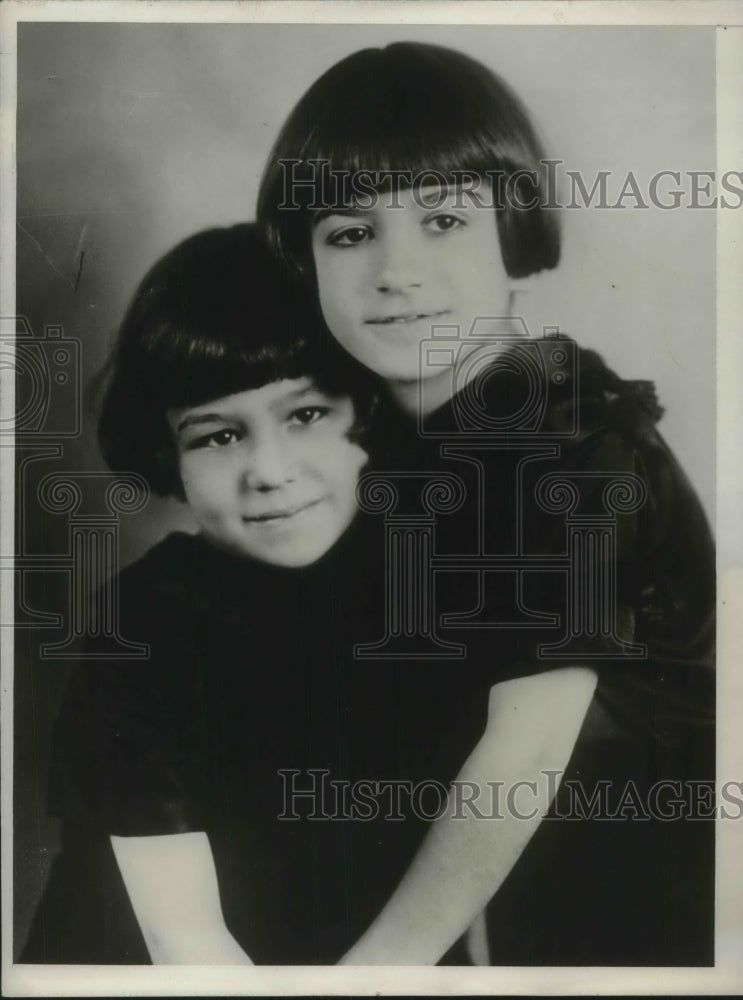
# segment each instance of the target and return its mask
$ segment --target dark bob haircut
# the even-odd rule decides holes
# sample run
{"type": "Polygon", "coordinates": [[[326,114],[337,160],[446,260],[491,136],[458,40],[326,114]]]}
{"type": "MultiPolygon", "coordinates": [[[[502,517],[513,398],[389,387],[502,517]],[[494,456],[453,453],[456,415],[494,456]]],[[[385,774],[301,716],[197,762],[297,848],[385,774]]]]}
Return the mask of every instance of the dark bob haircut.
{"type": "MultiPolygon", "coordinates": [[[[525,107],[507,85],[482,64],[458,52],[434,45],[405,42],[356,52],[329,69],[306,92],[287,119],[270,155],[258,195],[258,222],[275,252],[302,275],[312,275],[311,239],[312,208],[334,206],[325,202],[338,190],[338,180],[371,174],[378,183],[380,173],[393,174],[384,181],[389,186],[415,186],[406,180],[434,172],[450,183],[463,183],[463,178],[486,178],[515,183],[511,197],[496,196],[497,223],[505,268],[514,279],[557,266],[560,253],[559,221],[554,209],[549,209],[545,154],[525,107]]],[[[336,201],[352,200],[346,191],[336,201]]],[[[381,191],[384,185],[372,182],[369,186],[381,191]]]]}
{"type": "Polygon", "coordinates": [[[168,409],[200,405],[208,401],[285,378],[311,377],[319,389],[335,397],[349,396],[355,405],[357,435],[363,428],[372,406],[371,378],[365,370],[337,346],[324,327],[314,299],[275,260],[253,224],[202,231],[179,244],[154,265],[138,287],[122,323],[115,347],[103,376],[104,387],[99,416],[98,434],[103,457],[114,472],[138,471],[158,495],[182,495],[175,445],[167,420],[168,409]]]}

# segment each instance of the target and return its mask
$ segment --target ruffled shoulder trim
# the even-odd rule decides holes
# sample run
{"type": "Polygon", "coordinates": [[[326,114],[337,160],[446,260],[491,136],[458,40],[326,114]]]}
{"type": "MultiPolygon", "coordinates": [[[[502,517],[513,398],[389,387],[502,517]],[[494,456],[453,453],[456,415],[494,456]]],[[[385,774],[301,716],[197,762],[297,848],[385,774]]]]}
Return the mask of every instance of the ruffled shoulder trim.
{"type": "Polygon", "coordinates": [[[642,413],[654,423],[660,420],[665,411],[658,398],[655,382],[648,380],[629,380],[621,378],[609,368],[597,352],[585,349],[579,349],[581,363],[580,368],[582,381],[586,374],[599,374],[605,391],[609,396],[609,401],[618,400],[636,405],[642,413]]]}
{"type": "Polygon", "coordinates": [[[575,367],[579,381],[579,397],[581,412],[581,427],[584,432],[590,430],[592,425],[596,427],[604,425],[633,439],[646,438],[654,434],[654,428],[665,412],[658,398],[655,383],[649,380],[631,380],[622,378],[611,370],[597,351],[577,347],[577,363],[575,367]]]}

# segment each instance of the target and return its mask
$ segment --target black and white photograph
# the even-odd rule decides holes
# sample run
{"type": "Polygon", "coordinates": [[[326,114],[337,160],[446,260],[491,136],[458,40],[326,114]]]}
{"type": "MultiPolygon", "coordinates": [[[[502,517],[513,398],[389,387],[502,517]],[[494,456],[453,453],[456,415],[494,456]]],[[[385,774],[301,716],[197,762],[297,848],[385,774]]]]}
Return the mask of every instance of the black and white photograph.
{"type": "Polygon", "coordinates": [[[471,4],[14,3],[3,11],[1,341],[3,744],[3,988],[6,995],[393,993],[734,993],[743,986],[743,764],[740,749],[740,469],[739,338],[743,149],[740,9],[722,4],[607,5],[471,4]]]}

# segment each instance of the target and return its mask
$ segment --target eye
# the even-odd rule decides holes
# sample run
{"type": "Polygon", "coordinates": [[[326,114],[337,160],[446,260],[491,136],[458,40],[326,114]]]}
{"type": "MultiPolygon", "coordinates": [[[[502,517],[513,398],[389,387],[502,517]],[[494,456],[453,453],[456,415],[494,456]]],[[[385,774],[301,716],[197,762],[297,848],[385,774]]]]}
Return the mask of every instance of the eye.
{"type": "Polygon", "coordinates": [[[235,429],[225,428],[204,435],[191,442],[188,446],[189,450],[203,448],[216,449],[226,447],[239,441],[239,434],[235,429]]]}
{"type": "Polygon", "coordinates": [[[307,426],[318,422],[331,412],[331,408],[326,406],[306,406],[293,410],[289,415],[288,422],[294,426],[307,426]]]}
{"type": "Polygon", "coordinates": [[[453,231],[465,227],[465,222],[459,218],[449,213],[439,213],[426,220],[425,224],[427,228],[437,233],[441,233],[453,231]]]}
{"type": "Polygon", "coordinates": [[[330,246],[347,247],[357,246],[371,239],[373,236],[372,230],[366,226],[351,226],[338,230],[326,236],[325,242],[330,246]]]}

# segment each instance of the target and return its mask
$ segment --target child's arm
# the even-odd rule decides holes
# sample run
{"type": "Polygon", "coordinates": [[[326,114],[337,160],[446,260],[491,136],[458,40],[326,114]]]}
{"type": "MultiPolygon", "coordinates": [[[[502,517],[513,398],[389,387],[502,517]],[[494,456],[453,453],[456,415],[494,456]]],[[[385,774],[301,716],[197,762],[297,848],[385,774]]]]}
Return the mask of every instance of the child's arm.
{"type": "Polygon", "coordinates": [[[192,965],[223,964],[253,964],[226,927],[221,909],[215,867],[207,835],[201,831],[161,836],[131,837],[111,836],[111,843],[131,902],[153,964],[187,964],[192,965]]]}
{"type": "Polygon", "coordinates": [[[560,777],[549,779],[543,771],[565,771],[598,680],[590,668],[572,667],[505,682],[492,687],[486,731],[463,767],[456,781],[473,783],[480,792],[471,801],[486,816],[495,812],[488,782],[502,782],[500,812],[505,818],[476,818],[466,804],[458,810],[465,818],[452,819],[452,794],[446,812],[435,821],[402,881],[376,920],[341,960],[341,964],[370,965],[377,964],[434,965],[467,928],[503,882],[548,809],[560,777]],[[519,782],[533,782],[514,794],[515,810],[508,811],[505,795],[519,782]],[[532,818],[516,818],[515,811],[525,816],[533,813],[532,818]]]}

